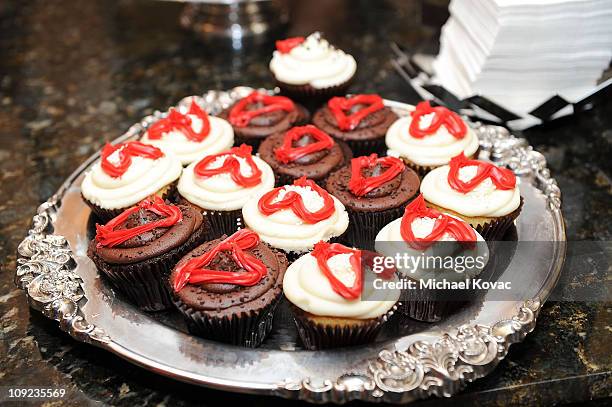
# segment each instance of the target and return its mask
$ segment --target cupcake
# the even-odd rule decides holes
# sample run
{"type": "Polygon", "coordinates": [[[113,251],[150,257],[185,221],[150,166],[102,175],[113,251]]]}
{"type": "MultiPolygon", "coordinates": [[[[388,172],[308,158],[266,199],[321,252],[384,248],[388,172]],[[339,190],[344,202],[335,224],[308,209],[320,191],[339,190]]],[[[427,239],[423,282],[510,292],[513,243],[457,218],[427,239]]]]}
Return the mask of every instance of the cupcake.
{"type": "Polygon", "coordinates": [[[522,201],[515,174],[509,169],[498,167],[489,162],[469,159],[462,153],[450,160],[450,164],[434,169],[425,176],[421,182],[420,190],[429,206],[463,219],[479,232],[487,240],[501,240],[507,230],[518,216],[522,206],[522,201]]]}
{"type": "Polygon", "coordinates": [[[402,293],[399,311],[417,320],[428,322],[439,321],[459,306],[466,303],[476,293],[470,287],[470,279],[480,275],[489,260],[489,251],[486,243],[479,233],[460,218],[439,212],[437,209],[427,207],[421,194],[406,207],[402,217],[391,222],[383,228],[376,237],[376,250],[386,256],[392,258],[411,259],[416,261],[403,261],[397,264],[397,269],[402,279],[413,282],[402,293]],[[440,282],[454,288],[448,289],[437,289],[430,285],[435,282],[440,282]]]}
{"type": "Polygon", "coordinates": [[[243,229],[228,237],[223,237],[203,244],[190,252],[181,259],[171,273],[168,281],[171,288],[175,305],[187,321],[192,332],[203,337],[242,346],[253,347],[259,346],[271,329],[275,309],[282,296],[282,280],[287,267],[287,260],[284,254],[274,250],[261,241],[255,232],[243,229]]]}
{"type": "Polygon", "coordinates": [[[190,205],[203,212],[210,221],[212,236],[216,237],[226,234],[231,234],[240,228],[241,211],[244,204],[252,197],[258,196],[273,189],[275,180],[273,171],[268,164],[258,157],[252,155],[252,147],[244,144],[228,151],[207,156],[185,168],[178,182],[178,202],[190,205]]]}
{"type": "Polygon", "coordinates": [[[336,198],[312,181],[303,177],[296,180],[293,184],[275,188],[260,197],[255,197],[246,202],[242,210],[245,225],[259,234],[261,239],[275,248],[280,249],[289,254],[291,260],[298,254],[308,252],[318,241],[328,241],[341,235],[346,231],[349,222],[348,215],[342,203],[336,198]]]}
{"type": "MultiPolygon", "coordinates": [[[[285,296],[291,305],[299,335],[305,347],[309,349],[318,349],[363,344],[373,341],[383,325],[394,312],[400,294],[399,290],[391,289],[372,290],[364,280],[364,255],[361,250],[349,248],[337,243],[318,242],[313,251],[300,257],[288,267],[283,282],[283,289],[285,296]]],[[[390,278],[398,280],[394,274],[390,278]]]]}
{"type": "Polygon", "coordinates": [[[359,247],[372,249],[375,236],[381,228],[392,220],[401,216],[404,207],[415,195],[419,189],[419,179],[416,173],[405,166],[401,159],[393,157],[381,157],[373,155],[353,158],[350,164],[331,174],[326,183],[326,188],[329,193],[338,198],[347,209],[349,217],[349,226],[343,240],[359,247]]]}
{"type": "Polygon", "coordinates": [[[356,72],[356,63],[354,58],[345,52],[330,45],[318,31],[306,37],[294,37],[276,42],[276,48],[270,63],[270,69],[276,81],[282,92],[299,100],[326,99],[332,96],[345,94],[356,72]]]}
{"type": "Polygon", "coordinates": [[[458,114],[444,107],[433,107],[426,101],[418,104],[410,114],[397,120],[387,131],[385,140],[389,155],[401,157],[407,164],[421,175],[425,174],[435,168],[448,164],[451,158],[461,153],[470,158],[478,158],[479,141],[475,133],[462,119],[458,114]]]}
{"type": "Polygon", "coordinates": [[[294,126],[307,123],[310,115],[306,109],[285,96],[271,95],[254,90],[251,94],[239,100],[234,104],[222,112],[219,116],[228,120],[233,127],[235,135],[236,144],[249,144],[256,150],[264,139],[270,135],[288,130],[294,126]]]}
{"type": "Polygon", "coordinates": [[[399,118],[389,107],[385,107],[382,98],[378,95],[372,94],[368,95],[361,94],[348,97],[332,97],[327,104],[319,109],[313,116],[313,123],[336,139],[346,141],[356,155],[363,155],[375,152],[382,153],[385,149],[385,135],[390,126],[399,118]]]}
{"type": "Polygon", "coordinates": [[[174,183],[182,173],[182,165],[173,153],[136,141],[130,141],[115,145],[107,144],[101,151],[101,157],[86,174],[81,185],[81,192],[85,201],[99,220],[103,223],[117,216],[125,210],[152,195],[157,195],[163,198],[171,195],[174,188],[174,183]]]}
{"type": "Polygon", "coordinates": [[[352,157],[352,152],[344,142],[336,141],[323,131],[312,125],[294,127],[283,133],[278,133],[267,138],[261,144],[258,152],[260,157],[272,167],[276,176],[277,185],[291,184],[295,180],[303,176],[313,180],[323,187],[325,180],[330,173],[349,162],[352,157]]]}
{"type": "Polygon", "coordinates": [[[144,200],[137,205],[127,209],[104,225],[96,225],[96,233],[88,248],[88,255],[100,271],[107,276],[116,288],[127,296],[130,301],[145,311],[156,311],[166,309],[172,305],[171,299],[166,287],[165,281],[175,263],[189,251],[204,241],[208,232],[208,224],[199,212],[188,206],[167,204],[160,198],[156,196],[144,200]]]}
{"type": "Polygon", "coordinates": [[[234,133],[230,124],[222,118],[210,116],[192,101],[189,108],[186,112],[182,112],[172,107],[165,117],[152,124],[140,139],[144,143],[154,145],[166,151],[170,151],[176,155],[183,165],[187,165],[205,156],[228,150],[234,144],[234,133]]]}

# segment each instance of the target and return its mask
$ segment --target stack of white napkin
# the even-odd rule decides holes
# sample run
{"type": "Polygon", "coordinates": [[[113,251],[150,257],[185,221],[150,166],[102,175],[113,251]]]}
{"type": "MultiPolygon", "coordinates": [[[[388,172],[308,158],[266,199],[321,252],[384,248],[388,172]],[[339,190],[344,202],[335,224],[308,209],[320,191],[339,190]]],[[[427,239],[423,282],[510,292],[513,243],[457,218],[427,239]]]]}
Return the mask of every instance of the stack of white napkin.
{"type": "Polygon", "coordinates": [[[593,90],[612,57],[612,0],[452,0],[450,7],[451,16],[443,28],[440,43],[440,52],[434,63],[435,81],[440,84],[460,98],[481,95],[516,114],[523,115],[557,94],[570,102],[575,102],[593,90]]]}

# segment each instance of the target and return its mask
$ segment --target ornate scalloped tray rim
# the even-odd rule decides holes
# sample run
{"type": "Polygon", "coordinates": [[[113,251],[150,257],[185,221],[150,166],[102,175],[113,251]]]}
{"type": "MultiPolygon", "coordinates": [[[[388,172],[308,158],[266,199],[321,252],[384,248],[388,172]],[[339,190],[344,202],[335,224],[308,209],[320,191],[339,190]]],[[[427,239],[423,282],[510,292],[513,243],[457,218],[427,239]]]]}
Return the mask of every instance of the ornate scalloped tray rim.
{"type": "MultiPolygon", "coordinates": [[[[76,264],[66,238],[53,234],[52,223],[63,196],[74,180],[98,158],[99,154],[94,154],[72,173],[56,193],[46,202],[39,206],[28,235],[19,245],[15,283],[25,291],[31,307],[40,311],[46,316],[59,322],[60,328],[77,340],[102,347],[140,366],[180,380],[225,390],[275,395],[318,403],[323,402],[343,403],[352,400],[383,401],[401,403],[435,395],[448,397],[463,389],[467,383],[486,375],[505,357],[511,344],[519,342],[534,329],[537,316],[542,304],[556,284],[565,256],[565,229],[560,209],[561,203],[559,188],[546,167],[546,161],[542,154],[532,149],[525,140],[512,136],[505,128],[474,123],[474,128],[478,133],[481,143],[481,149],[485,157],[513,169],[517,174],[533,183],[545,196],[556,224],[555,233],[561,243],[558,247],[551,275],[544,283],[537,298],[525,302],[511,319],[502,320],[490,326],[480,325],[464,325],[444,334],[436,342],[415,341],[405,349],[380,351],[376,359],[370,360],[364,374],[347,372],[334,381],[328,380],[318,383],[308,378],[298,381],[289,380],[276,384],[246,383],[209,377],[203,383],[201,374],[187,372],[143,358],[139,354],[116,343],[99,327],[88,323],[78,305],[84,296],[81,277],[75,272],[76,264]]],[[[246,87],[238,87],[226,92],[210,91],[201,96],[185,98],[177,106],[183,105],[192,98],[206,105],[209,111],[215,112],[237,98],[253,90],[246,87]]],[[[133,137],[165,113],[156,112],[130,128],[117,142],[133,137]]],[[[385,101],[391,107],[406,111],[408,105],[392,101],[385,101]]]]}

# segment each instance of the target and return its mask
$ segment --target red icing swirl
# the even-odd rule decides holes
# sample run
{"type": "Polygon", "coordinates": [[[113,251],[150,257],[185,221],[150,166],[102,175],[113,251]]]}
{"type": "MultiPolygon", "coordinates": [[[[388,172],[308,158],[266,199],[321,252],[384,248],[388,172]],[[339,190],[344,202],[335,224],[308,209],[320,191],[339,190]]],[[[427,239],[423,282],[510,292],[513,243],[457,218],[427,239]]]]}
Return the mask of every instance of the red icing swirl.
{"type": "Polygon", "coordinates": [[[354,157],[351,161],[351,178],[348,185],[351,192],[357,196],[363,196],[382,185],[398,176],[405,168],[403,161],[395,157],[378,157],[376,153],[369,156],[354,157]],[[368,177],[364,177],[363,170],[367,168],[372,168],[377,165],[386,168],[380,175],[368,177]]]}
{"type": "Polygon", "coordinates": [[[243,143],[241,146],[232,148],[228,151],[212,155],[206,156],[195,165],[194,170],[195,175],[199,177],[205,178],[224,173],[229,173],[233,181],[237,184],[245,188],[257,186],[261,181],[262,172],[253,160],[252,151],[252,147],[243,143]],[[252,175],[246,176],[242,174],[239,160],[235,157],[241,157],[246,161],[251,170],[252,175]],[[217,168],[206,168],[218,158],[227,156],[223,163],[223,165],[217,168]]]}
{"type": "Polygon", "coordinates": [[[334,201],[330,194],[311,180],[302,177],[294,181],[293,185],[303,187],[309,187],[319,195],[323,199],[324,203],[322,208],[315,212],[311,212],[306,208],[301,195],[297,192],[293,191],[288,191],[281,201],[274,202],[279,194],[285,187],[278,187],[268,192],[262,196],[258,202],[259,211],[265,215],[269,216],[281,210],[288,209],[292,209],[293,213],[306,223],[313,224],[331,217],[335,209],[334,201]]]}
{"type": "Polygon", "coordinates": [[[406,207],[401,221],[400,232],[402,237],[407,244],[418,250],[425,250],[447,234],[451,235],[456,241],[467,247],[473,247],[477,239],[474,229],[466,223],[460,220],[442,213],[435,209],[427,207],[422,193],[406,207]],[[414,235],[412,228],[412,222],[418,218],[431,218],[436,219],[431,232],[423,238],[419,238],[414,235]]]}
{"type": "Polygon", "coordinates": [[[410,135],[415,138],[422,138],[428,135],[435,134],[443,124],[452,136],[458,139],[462,139],[467,133],[467,126],[458,114],[442,106],[432,107],[428,100],[417,104],[414,111],[410,112],[412,119],[409,129],[410,135]],[[422,117],[434,112],[434,117],[429,126],[425,128],[420,128],[420,121],[422,117]]]}
{"type": "Polygon", "coordinates": [[[260,241],[258,234],[248,229],[241,229],[221,242],[211,250],[200,256],[192,258],[176,268],[176,277],[173,284],[174,291],[178,292],[187,284],[202,284],[211,283],[232,284],[242,286],[253,286],[263,279],[267,273],[267,267],[263,262],[251,254],[244,251],[257,246],[260,241]],[[233,259],[243,271],[231,272],[206,268],[220,251],[230,251],[233,259]]]}
{"type": "Polygon", "coordinates": [[[290,112],[295,109],[295,105],[289,98],[282,96],[272,96],[254,90],[253,92],[236,103],[231,110],[229,114],[229,120],[231,124],[237,127],[246,127],[254,117],[264,114],[280,110],[290,112]],[[248,106],[255,103],[260,103],[264,105],[262,108],[250,110],[246,110],[248,106]]]}
{"type": "Polygon", "coordinates": [[[498,167],[491,163],[466,158],[463,152],[450,160],[449,167],[450,167],[447,179],[450,186],[457,191],[463,193],[467,193],[473,190],[482,182],[489,177],[498,190],[507,190],[514,189],[516,185],[516,176],[511,170],[504,168],[498,167]],[[477,170],[476,175],[468,181],[464,182],[459,177],[460,168],[476,166],[477,170]]]}
{"type": "Polygon", "coordinates": [[[192,101],[189,110],[187,114],[183,114],[172,107],[167,116],[151,125],[147,132],[149,139],[156,140],[162,138],[163,134],[176,130],[182,133],[188,140],[196,142],[201,142],[207,137],[210,132],[210,122],[207,113],[200,108],[196,103],[192,101]],[[188,115],[193,115],[202,120],[202,127],[199,132],[195,132],[192,128],[192,120],[188,115]]]}
{"type": "Polygon", "coordinates": [[[290,52],[294,48],[301,44],[305,41],[305,37],[292,37],[284,40],[277,40],[275,44],[277,49],[281,54],[285,54],[290,52]]]}
{"type": "Polygon", "coordinates": [[[137,205],[126,210],[103,226],[96,224],[96,239],[98,247],[114,247],[134,237],[157,228],[166,228],[174,225],[182,220],[182,213],[177,206],[166,204],[159,196],[153,196],[142,201],[137,205]],[[147,210],[164,217],[149,223],[131,228],[117,230],[115,229],[126,221],[128,217],[139,210],[147,210]]]}
{"type": "Polygon", "coordinates": [[[302,126],[294,127],[285,133],[282,146],[279,147],[274,150],[275,157],[282,163],[287,164],[307,155],[333,147],[334,143],[333,139],[327,134],[313,125],[302,126]],[[303,146],[295,147],[292,144],[297,141],[305,135],[309,134],[316,141],[314,142],[303,146]]]}
{"type": "Polygon", "coordinates": [[[132,157],[141,157],[154,160],[163,157],[164,154],[161,150],[154,146],[142,143],[138,141],[131,141],[129,142],[113,145],[107,143],[101,152],[101,169],[110,176],[116,178],[122,176],[129,168],[132,162],[132,157]],[[118,159],[116,164],[107,159],[115,152],[118,151],[118,159]]]}
{"type": "Polygon", "coordinates": [[[354,300],[359,298],[363,287],[363,275],[361,263],[362,252],[358,249],[352,249],[337,243],[330,243],[322,241],[314,245],[311,255],[316,258],[318,266],[325,277],[327,278],[335,292],[347,300],[354,300]],[[349,261],[355,275],[355,279],[352,286],[348,287],[335,276],[329,267],[328,260],[335,255],[344,254],[352,254],[349,261]]]}
{"type": "Polygon", "coordinates": [[[364,94],[360,94],[348,98],[344,97],[333,97],[328,102],[328,106],[336,121],[338,128],[344,131],[349,131],[355,129],[364,118],[373,113],[384,108],[383,99],[378,95],[373,94],[369,95],[364,94]],[[367,105],[367,106],[349,115],[346,114],[356,105],[367,105]]]}

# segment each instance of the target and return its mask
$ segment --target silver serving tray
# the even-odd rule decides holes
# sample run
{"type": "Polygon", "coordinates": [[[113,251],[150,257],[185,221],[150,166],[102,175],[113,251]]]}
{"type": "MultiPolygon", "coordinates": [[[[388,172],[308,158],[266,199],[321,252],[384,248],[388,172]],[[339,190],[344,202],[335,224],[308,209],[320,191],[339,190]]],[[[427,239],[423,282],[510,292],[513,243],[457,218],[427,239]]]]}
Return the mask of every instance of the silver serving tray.
{"type": "MultiPolygon", "coordinates": [[[[60,328],[77,340],[101,347],[149,370],[183,381],[229,391],[272,395],[315,402],[345,402],[353,399],[402,403],[434,395],[448,397],[462,389],[466,384],[491,372],[508,351],[510,345],[520,341],[533,329],[541,306],[557,282],[565,258],[565,229],[560,207],[560,190],[548,171],[544,157],[530,147],[524,139],[514,138],[505,128],[474,123],[481,142],[481,157],[509,166],[521,177],[520,189],[525,201],[521,216],[516,221],[518,241],[554,241],[532,257],[514,256],[504,273],[528,270],[533,291],[527,295],[528,301],[491,301],[486,297],[441,322],[390,335],[370,345],[344,349],[317,351],[298,350],[289,332],[292,328],[289,316],[277,315],[272,339],[261,348],[249,349],[205,340],[188,334],[174,322],[142,312],[123,300],[99,275],[95,267],[86,255],[90,210],[80,197],[80,186],[84,173],[99,156],[93,155],[67,179],[56,194],[38,208],[28,235],[19,245],[16,284],[25,290],[31,307],[59,322],[60,328]]],[[[250,92],[251,88],[239,87],[226,92],[212,91],[194,98],[213,113],[250,92]]],[[[117,142],[136,137],[150,124],[166,113],[156,112],[130,128],[117,142]]],[[[411,106],[393,101],[385,102],[400,114],[407,114],[411,106]]],[[[190,98],[185,98],[178,105],[183,108],[190,98]]]]}

